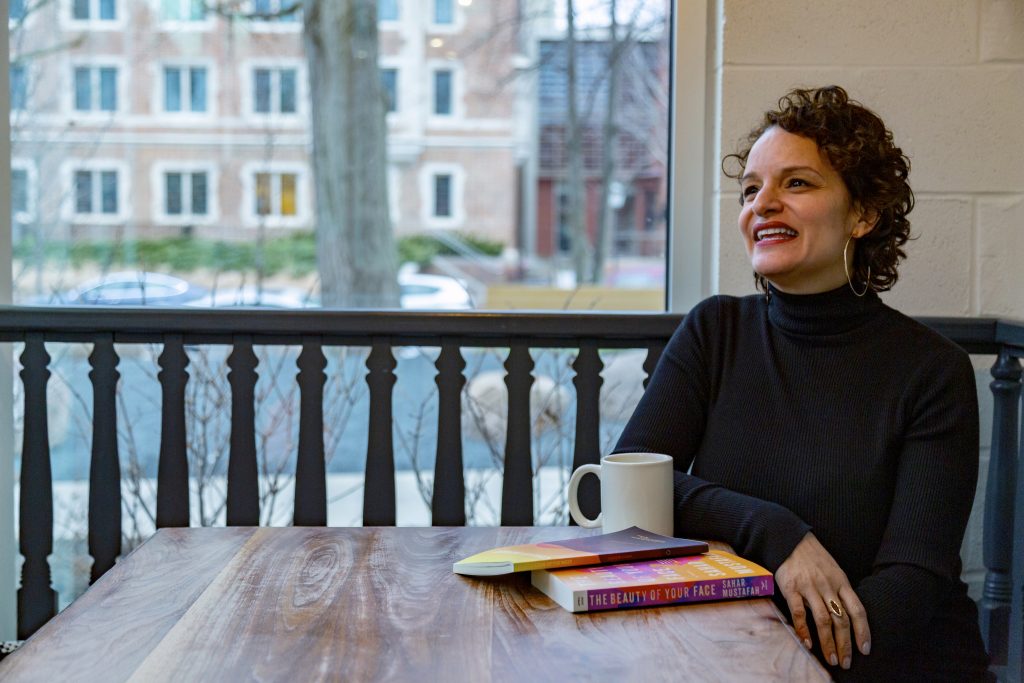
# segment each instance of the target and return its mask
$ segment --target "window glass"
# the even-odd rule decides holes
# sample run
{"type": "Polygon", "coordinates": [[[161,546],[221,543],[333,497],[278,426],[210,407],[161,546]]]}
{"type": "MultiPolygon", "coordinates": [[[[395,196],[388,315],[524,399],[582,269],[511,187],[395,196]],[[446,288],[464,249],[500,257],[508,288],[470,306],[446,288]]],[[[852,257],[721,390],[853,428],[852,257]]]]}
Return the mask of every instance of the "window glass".
{"type": "Polygon", "coordinates": [[[398,0],[378,0],[378,19],[381,21],[397,21],[399,18],[399,5],[398,0]]]}
{"type": "Polygon", "coordinates": [[[193,215],[207,215],[207,174],[204,172],[195,172],[191,174],[191,210],[193,215]]]}
{"type": "Polygon", "coordinates": [[[170,112],[176,112],[181,111],[181,69],[174,67],[168,67],[164,69],[165,83],[165,95],[164,110],[170,112]]]}
{"type": "Polygon", "coordinates": [[[385,111],[389,112],[393,112],[397,111],[397,69],[393,68],[382,68],[380,71],[380,78],[385,107],[385,111]]]}
{"type": "Polygon", "coordinates": [[[13,21],[18,21],[24,19],[26,15],[26,0],[9,0],[8,5],[8,11],[9,19],[13,21]]]}
{"type": "Polygon", "coordinates": [[[452,77],[451,71],[447,70],[437,70],[434,75],[435,96],[434,103],[434,114],[439,115],[450,115],[452,112],[452,95],[451,91],[452,77]]]}
{"type": "Polygon", "coordinates": [[[9,67],[10,105],[11,111],[19,111],[26,109],[28,86],[25,65],[13,64],[9,67]]]}
{"type": "MultiPolygon", "coordinates": [[[[166,271],[202,286],[212,273],[233,272],[236,283],[265,282],[318,295],[324,277],[350,281],[323,269],[343,261],[323,259],[325,227],[346,224],[317,202],[320,178],[361,178],[380,173],[358,196],[386,207],[376,228],[391,235],[398,264],[465,283],[479,307],[664,309],[668,150],[669,0],[576,0],[575,36],[569,42],[565,0],[523,3],[518,0],[424,0],[420,3],[377,0],[378,20],[387,24],[353,55],[376,51],[373,73],[344,73],[338,51],[323,57],[308,53],[316,18],[307,26],[293,0],[245,0],[217,4],[198,0],[151,0],[152,17],[134,4],[109,0],[66,0],[27,5],[38,20],[11,24],[12,157],[32,160],[33,172],[32,223],[13,239],[38,240],[38,248],[17,245],[15,300],[48,296],[112,267],[166,271]],[[60,12],[82,21],[114,23],[101,31],[83,30],[53,49],[49,28],[60,25],[60,12]],[[173,249],[148,246],[167,240],[191,240],[197,260],[179,259],[173,249]],[[317,135],[331,147],[330,170],[313,157],[317,135]],[[326,111],[325,134],[314,131],[315,111],[326,111]],[[586,284],[600,300],[583,301],[574,292],[586,284]],[[200,114],[184,125],[165,114],[200,114]],[[201,34],[182,23],[205,18],[201,34]],[[569,50],[574,50],[575,76],[568,71],[569,50]],[[368,149],[382,150],[379,161],[366,156],[368,149]],[[332,93],[334,82],[357,84],[332,93]],[[387,112],[379,127],[367,124],[387,112]],[[614,27],[608,8],[618,6],[614,27]],[[328,108],[313,106],[323,96],[328,108]],[[357,131],[357,141],[340,133],[357,131]]],[[[13,0],[10,12],[20,13],[25,5],[13,0]]]]}
{"type": "Polygon", "coordinates": [[[28,172],[24,169],[18,169],[16,168],[11,170],[11,207],[12,215],[19,213],[27,213],[29,210],[29,201],[28,172]]]}
{"type": "Polygon", "coordinates": [[[454,13],[453,0],[434,0],[434,23],[443,25],[453,23],[454,19],[454,13]]]}

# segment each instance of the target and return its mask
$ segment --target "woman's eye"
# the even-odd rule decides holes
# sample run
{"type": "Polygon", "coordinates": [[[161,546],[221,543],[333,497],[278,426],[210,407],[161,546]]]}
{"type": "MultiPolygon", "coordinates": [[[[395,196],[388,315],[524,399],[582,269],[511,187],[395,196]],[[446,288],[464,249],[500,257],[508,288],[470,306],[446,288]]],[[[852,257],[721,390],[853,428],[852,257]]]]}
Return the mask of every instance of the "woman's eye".
{"type": "Polygon", "coordinates": [[[757,186],[748,186],[743,188],[741,193],[743,198],[745,199],[752,196],[757,193],[758,190],[757,186]]]}
{"type": "Polygon", "coordinates": [[[789,182],[790,187],[802,187],[810,185],[805,181],[801,179],[797,178],[792,178],[789,182]]]}

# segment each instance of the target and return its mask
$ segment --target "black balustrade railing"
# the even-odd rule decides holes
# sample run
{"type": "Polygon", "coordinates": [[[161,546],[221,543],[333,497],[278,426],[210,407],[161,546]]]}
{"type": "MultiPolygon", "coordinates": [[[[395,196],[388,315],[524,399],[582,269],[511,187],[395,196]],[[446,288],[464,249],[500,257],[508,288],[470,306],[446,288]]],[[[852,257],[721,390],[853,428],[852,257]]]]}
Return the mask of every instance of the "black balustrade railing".
{"type": "MultiPolygon", "coordinates": [[[[231,429],[227,481],[226,521],[230,525],[256,525],[260,518],[255,430],[254,391],[259,373],[255,346],[298,345],[299,424],[293,517],[296,525],[324,525],[327,517],[324,429],[325,347],[369,346],[366,381],[369,392],[368,440],[364,482],[363,524],[392,526],[396,519],[394,450],[392,440],[392,394],[396,379],[395,346],[437,347],[438,425],[431,515],[433,525],[466,524],[461,393],[466,381],[463,348],[486,347],[508,349],[504,365],[508,399],[500,523],[532,524],[534,517],[529,405],[534,366],[530,349],[563,347],[575,351],[576,412],[574,466],[599,460],[599,395],[602,383],[600,349],[646,349],[644,371],[648,376],[682,316],[675,314],[640,314],[357,311],[278,311],[0,307],[0,341],[23,343],[21,379],[24,387],[24,438],[21,456],[19,542],[24,561],[18,600],[19,635],[26,638],[55,613],[56,603],[47,558],[53,547],[52,481],[47,423],[46,387],[50,372],[46,343],[73,342],[91,344],[90,375],[93,391],[93,433],[88,512],[88,550],[93,559],[92,580],[111,567],[121,551],[120,471],[115,404],[120,361],[113,344],[157,344],[163,348],[158,360],[162,400],[156,512],[157,527],[189,525],[190,518],[185,399],[190,346],[225,345],[231,348],[225,370],[230,388],[231,429]]],[[[993,376],[994,416],[984,524],[984,559],[987,573],[980,605],[983,632],[990,652],[1007,680],[1021,681],[1024,653],[1024,542],[1015,542],[1015,527],[1024,536],[1024,460],[1020,418],[1024,324],[990,319],[926,318],[920,319],[973,354],[994,354],[993,376]]],[[[596,487],[587,489],[584,507],[595,513],[596,487]]]]}

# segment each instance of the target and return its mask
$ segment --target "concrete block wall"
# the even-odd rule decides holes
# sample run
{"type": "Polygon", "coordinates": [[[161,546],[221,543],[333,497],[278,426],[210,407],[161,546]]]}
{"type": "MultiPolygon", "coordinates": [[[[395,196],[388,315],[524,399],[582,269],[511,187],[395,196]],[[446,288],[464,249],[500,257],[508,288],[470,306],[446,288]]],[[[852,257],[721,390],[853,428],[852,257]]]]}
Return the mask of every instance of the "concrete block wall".
{"type": "MultiPolygon", "coordinates": [[[[912,164],[911,181],[918,201],[911,216],[915,240],[908,244],[899,282],[884,300],[910,315],[995,316],[1024,319],[1024,0],[809,0],[711,0],[722,26],[709,69],[718,114],[710,145],[715,151],[711,208],[714,215],[712,288],[721,293],[746,294],[754,292],[749,263],[735,223],[740,209],[736,182],[719,174],[718,160],[733,150],[763,113],[791,88],[838,84],[885,119],[912,164]]],[[[982,514],[991,427],[990,358],[975,358],[981,413],[981,468],[978,494],[963,549],[965,577],[977,598],[983,578],[982,514]]]]}

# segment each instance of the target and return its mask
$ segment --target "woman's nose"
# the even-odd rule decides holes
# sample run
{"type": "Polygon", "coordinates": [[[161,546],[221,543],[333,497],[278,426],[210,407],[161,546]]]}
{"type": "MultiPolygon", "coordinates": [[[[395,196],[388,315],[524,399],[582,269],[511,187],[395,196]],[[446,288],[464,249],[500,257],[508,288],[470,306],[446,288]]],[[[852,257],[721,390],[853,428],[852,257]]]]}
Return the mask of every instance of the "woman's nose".
{"type": "Polygon", "coordinates": [[[756,215],[761,216],[770,214],[779,210],[781,206],[778,195],[775,189],[769,186],[764,186],[758,190],[753,203],[752,209],[756,215]]]}

